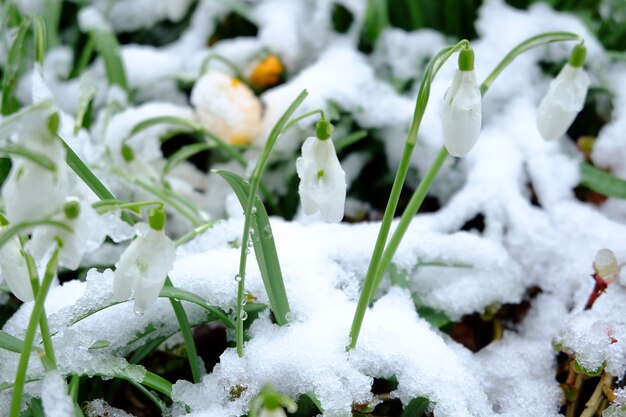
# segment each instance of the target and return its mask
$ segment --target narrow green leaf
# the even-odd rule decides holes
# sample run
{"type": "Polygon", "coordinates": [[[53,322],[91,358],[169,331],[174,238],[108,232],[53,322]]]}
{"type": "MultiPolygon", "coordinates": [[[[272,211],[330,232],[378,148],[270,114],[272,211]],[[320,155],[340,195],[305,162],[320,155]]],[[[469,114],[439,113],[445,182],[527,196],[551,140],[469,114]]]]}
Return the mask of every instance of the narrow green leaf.
{"type": "Polygon", "coordinates": [[[389,25],[389,20],[386,0],[368,0],[362,32],[362,37],[368,45],[373,46],[378,38],[383,29],[389,25]]]}
{"type": "Polygon", "coordinates": [[[173,116],[159,116],[143,120],[133,127],[127,139],[140,132],[152,126],[160,124],[169,124],[182,127],[192,132],[198,133],[211,141],[222,150],[241,165],[245,167],[247,163],[244,158],[240,155],[236,148],[226,143],[220,138],[193,121],[179,117],[173,116]]]}
{"type": "Polygon", "coordinates": [[[43,409],[42,400],[38,398],[32,398],[28,405],[28,412],[29,410],[31,416],[34,417],[46,417],[45,413],[43,409]]]}
{"type": "MultiPolygon", "coordinates": [[[[288,322],[287,315],[290,311],[287,297],[279,261],[271,227],[267,213],[261,200],[257,198],[255,204],[256,212],[252,220],[252,226],[255,231],[252,241],[254,246],[257,261],[276,321],[279,325],[283,325],[288,322]]],[[[246,207],[248,199],[249,185],[238,175],[234,173],[226,171],[217,171],[218,174],[224,178],[234,191],[242,207],[246,207]]]]}
{"type": "Polygon", "coordinates": [[[73,231],[71,227],[64,223],[58,221],[45,219],[37,221],[20,223],[13,225],[9,225],[3,232],[0,236],[0,248],[13,237],[31,228],[39,226],[51,226],[71,232],[73,231]]]}
{"type": "Polygon", "coordinates": [[[405,407],[401,417],[421,417],[426,410],[429,404],[429,399],[422,397],[418,397],[411,400],[405,407]]]}
{"type": "Polygon", "coordinates": [[[16,83],[23,51],[23,44],[31,22],[27,19],[24,19],[19,28],[12,44],[9,50],[6,64],[3,69],[2,88],[2,96],[1,111],[2,115],[7,115],[11,113],[15,110],[13,107],[13,93],[16,83]]]}
{"type": "Polygon", "coordinates": [[[98,340],[92,344],[88,349],[91,350],[101,349],[109,347],[111,344],[111,342],[106,340],[98,340]]]}
{"type": "MultiPolygon", "coordinates": [[[[115,200],[115,198],[112,194],[97,177],[78,156],[64,140],[59,135],[59,138],[64,144],[66,151],[66,160],[67,164],[90,189],[95,193],[97,197],[103,200],[115,200]]],[[[121,217],[124,221],[132,225],[135,224],[135,220],[126,212],[122,212],[121,217]]]]}
{"type": "MultiPolygon", "coordinates": [[[[165,395],[171,398],[172,392],[172,384],[168,381],[161,377],[149,371],[146,371],[142,384],[148,387],[152,388],[165,395]]],[[[138,364],[134,366],[139,366],[138,364]]]]}
{"type": "Polygon", "coordinates": [[[582,163],[580,166],[581,184],[592,190],[609,197],[614,197],[622,199],[626,199],[626,181],[587,163],[582,163]]]}
{"type": "Polygon", "coordinates": [[[93,41],[96,49],[104,61],[105,69],[109,83],[118,85],[128,92],[129,90],[122,60],[121,58],[119,44],[114,34],[110,32],[98,30],[89,32],[90,37],[93,41]]]}
{"type": "Polygon", "coordinates": [[[159,295],[161,297],[171,298],[179,300],[184,300],[195,304],[207,310],[215,319],[220,321],[230,328],[234,328],[235,326],[231,319],[220,309],[207,304],[206,301],[199,296],[179,288],[165,286],[161,291],[159,295]]]}
{"type": "Polygon", "coordinates": [[[204,143],[197,143],[182,147],[174,153],[168,158],[166,163],[162,170],[161,175],[163,177],[167,176],[177,165],[195,155],[203,151],[212,149],[214,146],[204,143]]]}
{"type": "Polygon", "coordinates": [[[47,170],[54,171],[56,170],[56,165],[53,160],[46,155],[38,152],[33,151],[26,147],[16,144],[11,144],[0,148],[0,154],[11,155],[18,156],[27,159],[35,164],[36,164],[47,170]]]}
{"type": "Polygon", "coordinates": [[[44,18],[46,30],[47,49],[54,47],[58,44],[58,36],[62,5],[62,0],[44,0],[44,18]]]}
{"type": "Polygon", "coordinates": [[[355,132],[354,132],[347,135],[338,139],[334,140],[334,145],[337,152],[341,152],[340,151],[364,138],[368,135],[368,131],[364,130],[360,130],[355,132]]]}
{"type": "Polygon", "coordinates": [[[41,16],[34,16],[33,19],[34,27],[35,49],[35,59],[40,65],[44,65],[44,60],[46,48],[46,28],[44,20],[41,16]]]}
{"type": "Polygon", "coordinates": [[[0,348],[13,352],[18,353],[18,354],[22,352],[23,345],[23,341],[12,335],[4,331],[0,330],[0,348]]]}

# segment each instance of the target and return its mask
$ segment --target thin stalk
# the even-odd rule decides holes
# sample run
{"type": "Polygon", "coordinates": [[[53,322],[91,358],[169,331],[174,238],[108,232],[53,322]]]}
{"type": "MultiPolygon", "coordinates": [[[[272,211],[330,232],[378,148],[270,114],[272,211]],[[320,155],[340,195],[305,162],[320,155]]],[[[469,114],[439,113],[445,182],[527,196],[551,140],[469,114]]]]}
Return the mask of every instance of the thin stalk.
{"type": "Polygon", "coordinates": [[[197,209],[190,204],[182,200],[180,196],[175,195],[175,194],[159,188],[153,185],[139,179],[128,175],[117,169],[110,170],[119,177],[130,183],[134,184],[158,197],[181,214],[183,216],[189,220],[194,227],[200,227],[204,222],[197,213],[197,209]],[[196,210],[196,214],[192,212],[196,210]]]}
{"type": "Polygon", "coordinates": [[[236,78],[248,84],[248,82],[243,74],[235,64],[224,56],[216,54],[213,54],[204,59],[200,67],[200,76],[204,75],[208,70],[209,64],[211,60],[219,61],[226,65],[234,74],[236,78]]]}
{"type": "Polygon", "coordinates": [[[442,146],[434,161],[411,198],[396,228],[385,249],[380,261],[376,274],[376,278],[374,288],[377,288],[396,251],[414,216],[418,211],[439,171],[449,154],[446,148],[442,146]]]}
{"type": "Polygon", "coordinates": [[[607,372],[604,372],[594,391],[589,400],[585,405],[584,411],[581,413],[580,417],[593,417],[598,409],[602,401],[603,397],[603,386],[610,386],[612,383],[613,376],[607,372]]]}
{"type": "Polygon", "coordinates": [[[324,114],[323,110],[319,109],[318,109],[303,114],[294,118],[287,124],[283,130],[287,130],[297,123],[304,119],[314,115],[319,114],[323,119],[324,115],[324,114]]]}
{"type": "Polygon", "coordinates": [[[58,263],[59,248],[57,247],[54,251],[50,260],[46,268],[41,286],[37,294],[29,322],[26,330],[23,348],[18,365],[10,409],[10,417],[19,417],[24,388],[29,360],[32,349],[37,327],[43,312],[43,308],[46,297],[54,278],[58,263]]]}
{"type": "MultiPolygon", "coordinates": [[[[44,305],[42,307],[42,312],[39,324],[45,354],[54,369],[56,369],[56,359],[52,342],[44,305]]],[[[19,239],[21,248],[24,254],[31,284],[35,298],[39,290],[39,277],[35,261],[32,255],[24,249],[26,238],[20,237],[19,239]]]]}
{"type": "Polygon", "coordinates": [[[480,91],[483,95],[504,69],[516,58],[523,53],[531,49],[554,42],[567,41],[582,41],[583,39],[580,35],[569,32],[549,32],[531,37],[514,47],[499,63],[486,78],[480,87],[480,91]]]}
{"type": "Polygon", "coordinates": [[[243,302],[245,294],[245,275],[247,260],[249,236],[253,213],[253,208],[257,198],[257,193],[261,180],[262,175],[271,153],[276,142],[286,126],[289,119],[293,113],[308,95],[307,91],[303,90],[292,103],[287,110],[278,121],[270,133],[268,140],[253,173],[250,178],[250,188],[245,209],[245,216],[241,247],[239,271],[239,278],[237,294],[237,303],[236,310],[237,314],[236,327],[236,342],[237,352],[239,356],[243,356],[243,341],[244,337],[243,330],[243,302]]]}
{"type": "Polygon", "coordinates": [[[416,143],[420,124],[425,112],[430,92],[430,87],[436,73],[453,53],[470,45],[466,39],[454,45],[444,48],[431,60],[426,70],[420,86],[412,122],[401,159],[383,217],[378,235],[353,320],[350,332],[350,341],[346,349],[350,350],[356,346],[359,334],[367,307],[375,289],[376,276],[392,222],[409,167],[412,153],[416,143]]]}

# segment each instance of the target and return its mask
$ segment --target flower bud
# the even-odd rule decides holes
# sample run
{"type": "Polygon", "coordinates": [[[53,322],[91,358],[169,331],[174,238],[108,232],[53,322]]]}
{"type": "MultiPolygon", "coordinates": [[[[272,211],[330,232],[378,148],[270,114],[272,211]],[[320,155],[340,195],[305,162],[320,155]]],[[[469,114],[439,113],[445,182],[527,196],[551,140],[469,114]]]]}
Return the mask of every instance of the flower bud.
{"type": "Polygon", "coordinates": [[[589,85],[589,79],[582,66],[585,58],[585,49],[584,45],[578,45],[572,53],[569,61],[551,83],[548,91],[540,103],[537,114],[537,127],[545,140],[554,140],[565,134],[573,122],[579,112],[583,109],[589,85]]]}
{"type": "Polygon", "coordinates": [[[481,94],[476,79],[474,68],[474,56],[472,48],[461,50],[459,57],[459,68],[456,73],[451,86],[447,91],[444,97],[444,106],[442,123],[444,144],[451,155],[457,157],[463,157],[472,149],[478,138],[481,126],[481,94]]]}
{"type": "Polygon", "coordinates": [[[616,279],[619,273],[620,268],[618,264],[617,260],[614,254],[611,250],[607,249],[602,249],[597,252],[595,259],[592,264],[594,272],[598,275],[608,284],[613,283],[616,279]]]}

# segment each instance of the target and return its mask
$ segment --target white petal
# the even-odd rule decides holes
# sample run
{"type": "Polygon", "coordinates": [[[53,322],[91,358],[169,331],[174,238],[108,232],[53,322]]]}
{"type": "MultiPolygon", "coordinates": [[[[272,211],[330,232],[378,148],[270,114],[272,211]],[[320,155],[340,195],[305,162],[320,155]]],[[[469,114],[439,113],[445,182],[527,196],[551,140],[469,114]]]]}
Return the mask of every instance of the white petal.
{"type": "Polygon", "coordinates": [[[346,187],[345,174],[337,157],[332,140],[321,140],[315,137],[309,137],[302,146],[302,155],[296,162],[297,173],[300,178],[299,192],[304,212],[309,216],[319,210],[328,222],[340,222],[343,217],[346,193],[346,187]]]}
{"type": "Polygon", "coordinates": [[[132,288],[135,292],[135,312],[142,313],[153,304],[161,290],[167,274],[171,271],[175,258],[175,245],[163,232],[149,229],[135,239],[121,257],[116,267],[114,285],[114,294],[118,300],[125,300],[130,296],[132,288]]]}
{"type": "Polygon", "coordinates": [[[444,107],[442,123],[444,144],[451,155],[458,157],[463,157],[471,150],[477,141],[480,132],[481,124],[481,97],[474,71],[463,71],[457,70],[453,82],[444,99],[444,107]]]}
{"type": "Polygon", "coordinates": [[[25,258],[22,254],[21,246],[17,237],[14,237],[4,244],[0,250],[0,267],[2,270],[2,276],[11,290],[17,298],[24,302],[31,301],[34,297],[25,258]]]}
{"type": "Polygon", "coordinates": [[[589,83],[589,79],[583,69],[566,64],[558,75],[551,83],[548,91],[540,103],[537,114],[537,126],[542,136],[547,140],[553,140],[558,138],[565,134],[584,105],[589,83]]]}

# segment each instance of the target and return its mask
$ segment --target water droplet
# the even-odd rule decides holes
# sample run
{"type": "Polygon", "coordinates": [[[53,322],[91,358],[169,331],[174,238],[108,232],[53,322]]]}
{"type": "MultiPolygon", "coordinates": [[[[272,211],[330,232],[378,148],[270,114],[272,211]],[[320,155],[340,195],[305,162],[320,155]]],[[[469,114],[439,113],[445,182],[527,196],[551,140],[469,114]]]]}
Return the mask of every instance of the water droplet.
{"type": "Polygon", "coordinates": [[[241,302],[242,307],[244,307],[247,303],[247,299],[248,298],[244,297],[241,302]]]}
{"type": "Polygon", "coordinates": [[[257,213],[257,209],[256,206],[253,206],[251,212],[252,214],[256,214],[257,213]]]}
{"type": "Polygon", "coordinates": [[[272,238],[273,235],[272,230],[270,225],[269,224],[265,226],[263,230],[263,237],[267,239],[272,238]]]}
{"type": "Polygon", "coordinates": [[[240,316],[242,321],[243,321],[247,320],[248,316],[248,313],[244,310],[242,310],[240,316]]]}
{"type": "Polygon", "coordinates": [[[251,252],[250,248],[246,249],[246,254],[250,254],[251,252]]]}
{"type": "Polygon", "coordinates": [[[253,244],[252,240],[248,240],[247,245],[248,248],[250,248],[254,245],[253,244]]]}
{"type": "Polygon", "coordinates": [[[135,315],[139,316],[140,317],[144,315],[144,310],[141,309],[136,306],[135,305],[134,310],[135,315]]]}
{"type": "Polygon", "coordinates": [[[253,236],[255,233],[256,232],[254,228],[252,227],[250,227],[249,232],[250,236],[253,236]]]}
{"type": "Polygon", "coordinates": [[[241,282],[242,280],[242,276],[240,274],[236,274],[235,277],[235,281],[237,282],[241,282]]]}

